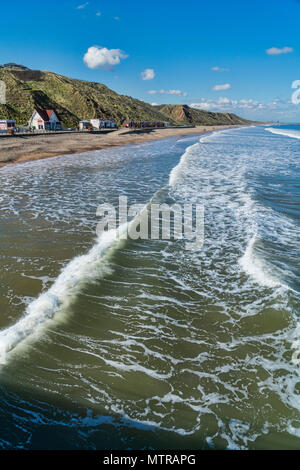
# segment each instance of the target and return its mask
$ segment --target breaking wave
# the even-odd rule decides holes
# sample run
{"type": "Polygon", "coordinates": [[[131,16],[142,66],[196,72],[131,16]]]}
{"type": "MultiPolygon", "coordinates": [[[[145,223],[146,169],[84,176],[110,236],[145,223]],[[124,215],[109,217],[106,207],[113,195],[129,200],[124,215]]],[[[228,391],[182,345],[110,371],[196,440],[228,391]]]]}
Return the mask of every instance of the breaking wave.
{"type": "Polygon", "coordinates": [[[290,129],[272,128],[273,127],[264,129],[274,134],[282,135],[285,136],[293,138],[300,139],[300,131],[290,129]]]}

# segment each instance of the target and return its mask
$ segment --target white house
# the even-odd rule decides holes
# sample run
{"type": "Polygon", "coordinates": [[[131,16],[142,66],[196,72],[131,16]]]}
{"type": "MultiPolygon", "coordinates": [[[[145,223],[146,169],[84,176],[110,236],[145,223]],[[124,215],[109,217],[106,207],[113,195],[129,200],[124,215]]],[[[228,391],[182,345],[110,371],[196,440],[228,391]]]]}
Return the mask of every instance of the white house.
{"type": "Polygon", "coordinates": [[[16,128],[16,121],[14,120],[0,120],[0,132],[2,131],[15,130],[16,128]]]}
{"type": "Polygon", "coordinates": [[[97,129],[108,128],[115,128],[117,127],[115,122],[111,120],[103,119],[91,119],[90,121],[92,126],[97,129]]]}
{"type": "Polygon", "coordinates": [[[29,121],[29,127],[39,130],[62,130],[62,122],[59,118],[54,110],[49,110],[35,109],[29,121]]]}

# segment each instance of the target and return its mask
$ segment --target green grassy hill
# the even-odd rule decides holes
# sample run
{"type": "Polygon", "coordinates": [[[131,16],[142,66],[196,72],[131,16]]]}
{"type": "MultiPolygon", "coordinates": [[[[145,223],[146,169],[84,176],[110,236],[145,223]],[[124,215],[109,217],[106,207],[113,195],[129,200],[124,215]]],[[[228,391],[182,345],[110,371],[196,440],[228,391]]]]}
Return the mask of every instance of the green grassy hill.
{"type": "Polygon", "coordinates": [[[104,118],[113,118],[119,125],[126,120],[144,120],[167,121],[177,124],[207,125],[212,124],[243,124],[248,122],[232,114],[214,113],[192,109],[185,105],[174,105],[154,106],[139,100],[126,96],[121,95],[109,89],[103,84],[73,79],[46,71],[20,70],[0,66],[0,79],[5,82],[7,90],[7,100],[5,105],[0,105],[0,119],[16,119],[18,124],[27,124],[34,108],[56,109],[66,128],[76,126],[81,119],[104,118]]]}
{"type": "Polygon", "coordinates": [[[176,122],[187,125],[189,124],[198,125],[213,125],[242,124],[246,124],[252,122],[239,117],[235,114],[225,113],[219,113],[195,109],[190,107],[186,105],[161,105],[156,107],[156,109],[169,119],[176,122]]]}

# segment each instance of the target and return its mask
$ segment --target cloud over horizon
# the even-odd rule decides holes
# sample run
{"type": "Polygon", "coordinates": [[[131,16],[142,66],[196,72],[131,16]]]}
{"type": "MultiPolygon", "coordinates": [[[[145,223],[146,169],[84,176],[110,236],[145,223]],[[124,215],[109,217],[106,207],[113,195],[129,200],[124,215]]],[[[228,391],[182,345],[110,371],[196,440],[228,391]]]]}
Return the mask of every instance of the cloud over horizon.
{"type": "Polygon", "coordinates": [[[281,107],[289,105],[286,101],[276,98],[271,101],[267,103],[262,103],[256,100],[248,99],[232,100],[226,97],[221,97],[216,100],[203,98],[198,101],[200,102],[195,102],[189,105],[193,108],[205,110],[211,110],[217,112],[238,112],[245,111],[249,112],[266,111],[280,111],[281,107]]]}
{"type": "Polygon", "coordinates": [[[119,49],[108,49],[104,47],[93,46],[88,49],[83,58],[84,61],[88,68],[95,69],[111,70],[115,66],[120,64],[121,59],[125,59],[129,56],[119,49]]]}

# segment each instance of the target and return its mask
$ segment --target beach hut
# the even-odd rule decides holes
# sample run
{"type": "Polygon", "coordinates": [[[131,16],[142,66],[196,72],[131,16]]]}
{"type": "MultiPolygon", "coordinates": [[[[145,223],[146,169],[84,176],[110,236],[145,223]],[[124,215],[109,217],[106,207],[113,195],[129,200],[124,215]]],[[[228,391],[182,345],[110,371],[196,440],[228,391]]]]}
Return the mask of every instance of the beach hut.
{"type": "Polygon", "coordinates": [[[91,122],[87,120],[81,120],[79,123],[79,130],[86,130],[90,128],[91,126],[91,122]]]}
{"type": "Polygon", "coordinates": [[[62,130],[62,122],[59,118],[56,112],[53,110],[35,109],[29,121],[29,126],[34,129],[41,130],[62,130]]]}
{"type": "Polygon", "coordinates": [[[10,130],[16,130],[16,121],[14,120],[0,120],[0,132],[6,132],[10,130]]]}

